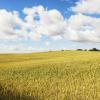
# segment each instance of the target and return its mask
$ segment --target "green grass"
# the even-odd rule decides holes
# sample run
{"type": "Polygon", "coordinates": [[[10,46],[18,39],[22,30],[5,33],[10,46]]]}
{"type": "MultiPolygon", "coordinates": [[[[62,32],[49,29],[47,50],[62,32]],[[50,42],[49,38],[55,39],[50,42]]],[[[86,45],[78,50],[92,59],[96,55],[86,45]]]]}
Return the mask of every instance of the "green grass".
{"type": "Polygon", "coordinates": [[[22,54],[4,54],[0,55],[0,100],[100,100],[100,52],[79,51],[78,51],[63,51],[59,52],[46,52],[42,53],[22,54]]]}

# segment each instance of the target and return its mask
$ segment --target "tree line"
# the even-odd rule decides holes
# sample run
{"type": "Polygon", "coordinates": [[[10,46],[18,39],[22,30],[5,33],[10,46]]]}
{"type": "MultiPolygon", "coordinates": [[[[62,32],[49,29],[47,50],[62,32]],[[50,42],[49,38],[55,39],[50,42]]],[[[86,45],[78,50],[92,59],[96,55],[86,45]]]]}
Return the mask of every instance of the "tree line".
{"type": "MultiPolygon", "coordinates": [[[[76,49],[76,51],[100,51],[100,50],[96,48],[91,48],[93,49],[76,49]]],[[[60,50],[63,51],[68,51],[66,50],[60,50]]]]}
{"type": "Polygon", "coordinates": [[[92,49],[87,50],[89,49],[77,49],[77,51],[100,51],[100,50],[96,48],[92,48],[92,49]]]}

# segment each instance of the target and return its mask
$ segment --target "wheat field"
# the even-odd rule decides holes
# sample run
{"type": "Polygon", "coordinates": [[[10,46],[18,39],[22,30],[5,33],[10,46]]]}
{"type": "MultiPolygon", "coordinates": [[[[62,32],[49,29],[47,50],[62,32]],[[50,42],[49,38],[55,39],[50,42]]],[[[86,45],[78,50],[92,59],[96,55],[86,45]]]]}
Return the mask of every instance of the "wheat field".
{"type": "Polygon", "coordinates": [[[39,53],[23,54],[1,54],[0,57],[0,100],[100,100],[100,52],[86,51],[57,51],[53,52],[43,52],[39,53]]]}

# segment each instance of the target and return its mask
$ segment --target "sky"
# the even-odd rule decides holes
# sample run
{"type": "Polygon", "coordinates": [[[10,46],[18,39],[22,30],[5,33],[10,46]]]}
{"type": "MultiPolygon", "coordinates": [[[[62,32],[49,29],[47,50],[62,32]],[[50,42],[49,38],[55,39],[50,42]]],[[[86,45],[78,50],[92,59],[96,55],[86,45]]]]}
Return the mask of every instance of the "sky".
{"type": "Polygon", "coordinates": [[[23,53],[36,52],[54,50],[60,50],[64,49],[65,50],[86,49],[95,48],[93,47],[100,49],[100,0],[0,0],[0,53],[23,53]]]}

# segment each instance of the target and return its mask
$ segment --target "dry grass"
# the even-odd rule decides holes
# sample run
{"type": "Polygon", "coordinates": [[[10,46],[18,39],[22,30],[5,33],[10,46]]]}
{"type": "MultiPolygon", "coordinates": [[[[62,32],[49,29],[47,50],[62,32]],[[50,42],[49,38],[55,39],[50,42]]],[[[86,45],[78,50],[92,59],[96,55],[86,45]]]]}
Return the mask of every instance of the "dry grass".
{"type": "Polygon", "coordinates": [[[60,52],[47,52],[43,53],[23,54],[16,54],[0,55],[0,100],[100,100],[100,52],[79,51],[78,51],[64,51],[60,52]]]}

